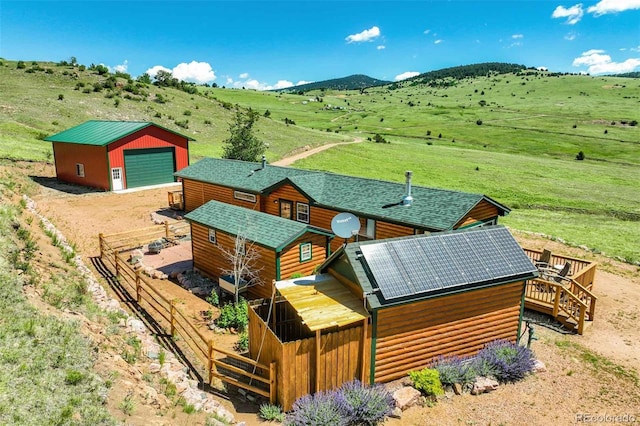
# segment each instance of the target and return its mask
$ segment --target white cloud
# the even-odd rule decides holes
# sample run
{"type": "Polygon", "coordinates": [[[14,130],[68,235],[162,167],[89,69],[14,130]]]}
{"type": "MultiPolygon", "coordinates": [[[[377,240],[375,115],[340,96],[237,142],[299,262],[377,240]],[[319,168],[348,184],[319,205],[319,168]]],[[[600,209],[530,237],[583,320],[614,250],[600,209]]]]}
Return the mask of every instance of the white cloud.
{"type": "Polygon", "coordinates": [[[633,48],[632,48],[629,50],[636,52],[640,52],[640,46],[633,48]]]}
{"type": "Polygon", "coordinates": [[[566,34],[564,37],[564,39],[568,41],[572,41],[576,39],[577,36],[576,33],[571,32],[571,33],[566,34]]]}
{"type": "Polygon", "coordinates": [[[512,34],[512,39],[521,39],[525,36],[522,34],[514,34],[513,36],[512,34]]]}
{"type": "Polygon", "coordinates": [[[231,77],[227,77],[226,80],[226,84],[230,84],[229,85],[233,83],[233,79],[231,77]]]}
{"type": "Polygon", "coordinates": [[[581,3],[570,7],[566,8],[562,6],[557,7],[552,14],[552,18],[567,18],[566,24],[573,25],[579,22],[582,18],[584,14],[584,11],[581,3]]]}
{"type": "Polygon", "coordinates": [[[443,42],[443,40],[441,39],[437,39],[439,40],[435,40],[434,43],[435,44],[439,44],[443,42]]]}
{"type": "Polygon", "coordinates": [[[273,87],[273,89],[280,89],[294,86],[294,83],[290,81],[284,80],[279,80],[273,87]]]}
{"type": "Polygon", "coordinates": [[[215,80],[217,78],[209,63],[192,61],[191,63],[180,63],[172,69],[169,69],[163,66],[157,65],[147,70],[146,73],[153,77],[161,70],[169,72],[173,75],[173,77],[183,81],[199,83],[207,83],[215,80]]]}
{"type": "Polygon", "coordinates": [[[172,73],[175,78],[185,81],[199,83],[205,83],[213,81],[217,78],[209,63],[203,62],[199,62],[193,61],[188,64],[184,63],[179,64],[174,68],[172,73]]]}
{"type": "Polygon", "coordinates": [[[405,72],[395,76],[395,81],[399,81],[404,80],[409,78],[414,77],[420,74],[419,72],[414,72],[408,71],[406,72],[405,72]]]}
{"type": "Polygon", "coordinates": [[[428,34],[432,31],[430,29],[426,29],[423,33],[426,34],[428,34]]]}
{"type": "Polygon", "coordinates": [[[243,73],[238,76],[242,79],[247,79],[249,77],[249,73],[243,73]]]}
{"type": "Polygon", "coordinates": [[[297,86],[305,84],[313,83],[315,81],[307,81],[301,80],[297,82],[296,85],[297,86]]]}
{"type": "Polygon", "coordinates": [[[126,73],[128,68],[128,60],[126,60],[122,63],[124,64],[117,65],[114,67],[114,71],[117,72],[126,73]]]}
{"type": "Polygon", "coordinates": [[[153,78],[157,75],[158,71],[163,70],[161,71],[171,72],[171,69],[169,69],[165,67],[160,65],[157,65],[153,67],[148,69],[147,69],[146,73],[150,75],[149,76],[153,78]]]}
{"type": "Polygon", "coordinates": [[[376,26],[371,27],[373,28],[368,29],[356,34],[349,35],[345,39],[348,43],[372,41],[374,39],[380,36],[380,29],[376,26]]]}
{"type": "Polygon", "coordinates": [[[387,47],[384,45],[379,45],[375,48],[378,50],[383,50],[387,47]]]}
{"type": "Polygon", "coordinates": [[[588,8],[587,11],[588,13],[592,13],[596,16],[600,16],[605,14],[622,12],[627,10],[631,10],[640,9],[640,0],[601,0],[595,5],[588,8]]]}
{"type": "Polygon", "coordinates": [[[587,72],[595,75],[599,74],[620,73],[631,72],[640,67],[640,58],[629,58],[622,62],[613,62],[611,57],[604,52],[606,51],[593,49],[585,52],[579,57],[574,59],[573,66],[579,67],[582,66],[587,66],[587,72]]]}
{"type": "Polygon", "coordinates": [[[548,71],[548,68],[544,66],[538,66],[536,69],[539,71],[548,71]]]}

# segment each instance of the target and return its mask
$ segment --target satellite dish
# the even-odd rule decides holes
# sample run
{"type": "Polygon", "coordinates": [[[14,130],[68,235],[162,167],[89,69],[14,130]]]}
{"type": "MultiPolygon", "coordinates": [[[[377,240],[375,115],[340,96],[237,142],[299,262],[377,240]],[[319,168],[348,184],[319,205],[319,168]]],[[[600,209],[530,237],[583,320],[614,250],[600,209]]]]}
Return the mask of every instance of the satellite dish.
{"type": "Polygon", "coordinates": [[[332,220],[331,223],[331,228],[334,234],[340,237],[345,238],[350,238],[358,233],[360,229],[360,222],[358,218],[354,215],[350,213],[345,212],[337,214],[332,220]]]}

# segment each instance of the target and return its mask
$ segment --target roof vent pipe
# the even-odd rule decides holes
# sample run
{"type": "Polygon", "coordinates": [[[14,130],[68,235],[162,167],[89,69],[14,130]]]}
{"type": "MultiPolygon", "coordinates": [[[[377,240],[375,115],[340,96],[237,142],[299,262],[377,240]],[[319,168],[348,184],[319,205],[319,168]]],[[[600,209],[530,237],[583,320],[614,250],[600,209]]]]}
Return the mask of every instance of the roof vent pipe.
{"type": "Polygon", "coordinates": [[[404,206],[411,206],[413,199],[413,198],[411,194],[412,176],[412,171],[407,171],[405,172],[406,182],[406,188],[405,195],[403,196],[401,204],[404,206]]]}
{"type": "Polygon", "coordinates": [[[261,168],[264,169],[265,169],[266,165],[266,156],[264,155],[262,155],[262,163],[261,168]]]}

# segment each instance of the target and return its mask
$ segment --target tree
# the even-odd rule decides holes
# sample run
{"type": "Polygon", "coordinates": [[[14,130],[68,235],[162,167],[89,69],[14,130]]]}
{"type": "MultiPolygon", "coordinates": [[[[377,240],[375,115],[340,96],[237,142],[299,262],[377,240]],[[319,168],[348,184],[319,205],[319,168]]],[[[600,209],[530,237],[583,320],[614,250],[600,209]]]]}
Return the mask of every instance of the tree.
{"type": "Polygon", "coordinates": [[[250,108],[245,111],[238,109],[236,113],[235,121],[229,126],[230,136],[224,142],[222,158],[233,159],[257,162],[266,150],[266,144],[258,139],[253,132],[253,127],[259,117],[258,112],[250,108]]]}
{"type": "Polygon", "coordinates": [[[232,250],[219,246],[223,256],[230,265],[230,268],[222,271],[222,275],[230,275],[234,281],[235,289],[234,300],[236,304],[239,302],[239,292],[241,283],[247,287],[255,285],[261,285],[262,281],[260,277],[261,268],[255,268],[260,258],[260,254],[254,246],[254,243],[247,238],[247,234],[246,230],[239,230],[236,236],[234,247],[232,250]]]}

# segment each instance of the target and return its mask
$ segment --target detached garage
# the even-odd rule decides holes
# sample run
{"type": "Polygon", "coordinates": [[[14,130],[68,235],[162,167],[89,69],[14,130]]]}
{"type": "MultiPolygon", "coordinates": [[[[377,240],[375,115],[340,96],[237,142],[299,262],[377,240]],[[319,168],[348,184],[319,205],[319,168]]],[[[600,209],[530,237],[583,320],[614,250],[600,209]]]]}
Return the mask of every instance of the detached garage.
{"type": "Polygon", "coordinates": [[[150,122],[112,121],[101,121],[91,120],[44,139],[52,142],[57,178],[61,181],[107,190],[117,191],[130,188],[170,183],[175,181],[174,173],[189,165],[188,142],[194,139],[150,122]]]}

